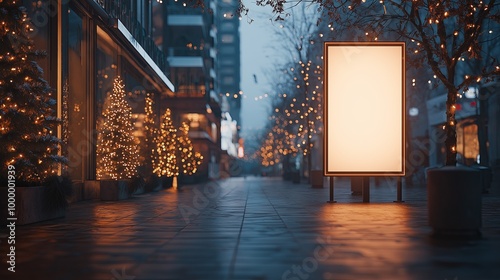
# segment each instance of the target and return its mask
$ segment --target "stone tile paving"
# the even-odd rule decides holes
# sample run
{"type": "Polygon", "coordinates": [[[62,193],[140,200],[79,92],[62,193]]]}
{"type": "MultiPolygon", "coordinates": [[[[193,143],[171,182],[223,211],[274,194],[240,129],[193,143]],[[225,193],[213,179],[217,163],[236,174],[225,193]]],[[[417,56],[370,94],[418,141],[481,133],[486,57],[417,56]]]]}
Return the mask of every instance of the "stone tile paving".
{"type": "Polygon", "coordinates": [[[1,252],[0,279],[103,279],[107,280],[192,279],[246,279],[253,280],[276,279],[435,279],[443,280],[484,279],[500,279],[500,193],[483,195],[483,234],[481,239],[471,240],[435,239],[430,236],[431,230],[427,225],[426,195],[425,186],[404,188],[405,203],[392,203],[396,196],[395,185],[384,182],[371,188],[371,204],[360,203],[361,197],[351,195],[348,181],[337,179],[335,197],[337,204],[327,204],[328,188],[314,189],[305,184],[292,184],[277,178],[247,177],[190,186],[137,196],[127,201],[113,202],[87,201],[71,205],[65,218],[17,228],[16,261],[16,274],[6,271],[6,229],[1,230],[1,252]]]}

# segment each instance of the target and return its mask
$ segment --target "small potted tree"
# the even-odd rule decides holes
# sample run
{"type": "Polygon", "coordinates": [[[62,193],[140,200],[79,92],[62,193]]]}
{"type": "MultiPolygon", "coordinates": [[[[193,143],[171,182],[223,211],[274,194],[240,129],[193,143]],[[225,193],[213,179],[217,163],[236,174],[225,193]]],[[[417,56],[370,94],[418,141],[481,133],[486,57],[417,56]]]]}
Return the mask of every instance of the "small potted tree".
{"type": "Polygon", "coordinates": [[[146,180],[144,190],[147,191],[159,190],[161,186],[161,180],[153,172],[153,167],[154,161],[157,157],[156,148],[156,138],[158,134],[158,130],[155,123],[157,118],[154,112],[154,102],[152,93],[148,95],[145,99],[145,106],[144,133],[144,141],[141,142],[141,155],[143,158],[142,175],[146,180]]]}
{"type": "Polygon", "coordinates": [[[177,155],[176,150],[177,130],[174,126],[171,117],[171,110],[167,108],[163,116],[162,116],[160,128],[155,139],[155,148],[153,162],[153,172],[157,177],[161,179],[164,188],[172,187],[174,177],[178,176],[177,155]]]}
{"type": "Polygon", "coordinates": [[[202,161],[204,157],[198,152],[194,152],[193,145],[189,136],[189,126],[187,123],[183,122],[178,130],[179,133],[177,137],[177,150],[178,154],[177,159],[177,165],[179,169],[179,183],[183,183],[192,182],[193,178],[192,176],[197,172],[198,168],[202,161]]]}

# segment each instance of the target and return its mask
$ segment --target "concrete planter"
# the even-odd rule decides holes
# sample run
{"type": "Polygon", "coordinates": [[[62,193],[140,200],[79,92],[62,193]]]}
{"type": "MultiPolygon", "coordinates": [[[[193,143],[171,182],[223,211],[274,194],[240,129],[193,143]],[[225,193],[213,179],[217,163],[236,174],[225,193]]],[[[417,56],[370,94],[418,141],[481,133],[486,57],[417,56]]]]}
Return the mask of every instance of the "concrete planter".
{"type": "Polygon", "coordinates": [[[137,195],[144,194],[146,191],[146,182],[144,178],[142,177],[138,177],[131,179],[129,182],[129,194],[132,195],[137,195]]]}
{"type": "Polygon", "coordinates": [[[153,174],[146,180],[145,187],[145,191],[147,192],[158,191],[162,189],[162,179],[154,174],[153,174]]]}
{"type": "Polygon", "coordinates": [[[144,194],[146,192],[146,188],[145,185],[140,185],[142,186],[137,187],[133,193],[131,194],[133,195],[137,195],[144,194]]]}
{"type": "Polygon", "coordinates": [[[69,203],[73,203],[78,202],[83,200],[84,183],[82,182],[73,182],[72,189],[72,194],[73,194],[68,200],[69,203]]]}
{"type": "Polygon", "coordinates": [[[104,201],[111,201],[124,200],[129,198],[129,188],[130,180],[100,180],[100,199],[104,201]]]}
{"type": "MultiPolygon", "coordinates": [[[[59,218],[65,217],[66,209],[65,205],[62,205],[56,201],[57,198],[55,198],[50,195],[54,193],[52,187],[44,186],[39,186],[35,187],[15,187],[15,218],[17,216],[16,225],[23,225],[59,218]]],[[[7,218],[7,211],[8,207],[7,203],[0,203],[1,219],[2,224],[8,223],[7,218]]],[[[8,189],[2,187],[0,190],[0,197],[7,198],[8,193],[8,189]]]]}
{"type": "Polygon", "coordinates": [[[323,188],[323,183],[324,179],[323,172],[322,170],[311,170],[310,177],[311,186],[314,188],[323,188]]]}
{"type": "Polygon", "coordinates": [[[162,183],[162,186],[164,189],[171,188],[173,183],[173,177],[169,177],[163,176],[161,177],[162,181],[161,179],[162,183]]]}
{"type": "Polygon", "coordinates": [[[365,177],[350,177],[351,193],[353,195],[362,195],[363,180],[365,180],[365,177]]]}
{"type": "Polygon", "coordinates": [[[428,219],[429,217],[429,224],[434,230],[435,234],[442,235],[477,235],[481,226],[481,216],[482,202],[481,197],[482,189],[480,176],[480,172],[474,169],[465,167],[445,166],[445,167],[429,169],[427,171],[428,219]]]}
{"type": "Polygon", "coordinates": [[[178,184],[181,185],[188,185],[196,183],[195,177],[192,175],[180,175],[178,178],[178,184]]]}
{"type": "Polygon", "coordinates": [[[82,200],[88,200],[99,199],[100,197],[100,183],[102,182],[95,180],[89,180],[84,182],[82,198],[84,199],[82,200]]]}
{"type": "Polygon", "coordinates": [[[300,176],[300,172],[298,171],[293,171],[291,174],[292,182],[295,184],[299,184],[301,180],[300,176]]]}

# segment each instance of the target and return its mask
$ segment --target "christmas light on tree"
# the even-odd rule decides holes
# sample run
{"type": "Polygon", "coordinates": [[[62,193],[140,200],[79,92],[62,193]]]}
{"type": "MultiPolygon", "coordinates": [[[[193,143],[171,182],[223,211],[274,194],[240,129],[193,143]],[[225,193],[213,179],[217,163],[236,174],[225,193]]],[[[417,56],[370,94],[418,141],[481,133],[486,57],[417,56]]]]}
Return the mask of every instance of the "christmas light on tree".
{"type": "MultiPolygon", "coordinates": [[[[142,149],[141,154],[144,158],[144,163],[153,163],[154,159],[156,156],[156,151],[155,138],[157,134],[157,130],[155,126],[155,122],[156,116],[153,109],[153,101],[152,94],[148,94],[145,100],[145,108],[144,131],[144,141],[142,142],[141,149],[142,149]]],[[[148,171],[149,169],[148,175],[151,171],[150,166],[148,166],[148,171]]]]}
{"type": "Polygon", "coordinates": [[[0,4],[0,142],[1,148],[0,153],[0,177],[6,176],[9,164],[15,166],[16,181],[30,183],[41,183],[49,176],[57,174],[61,163],[66,163],[66,158],[60,155],[62,141],[56,136],[57,128],[62,122],[56,118],[56,102],[52,96],[52,90],[47,81],[43,79],[43,71],[36,61],[46,56],[44,52],[36,50],[34,44],[29,35],[33,30],[24,8],[20,7],[15,1],[2,0],[0,4]]]}
{"type": "Polygon", "coordinates": [[[156,149],[156,155],[153,161],[153,173],[158,176],[175,177],[179,174],[178,170],[176,152],[176,138],[177,129],[173,125],[171,117],[171,112],[168,108],[162,117],[160,129],[155,139],[156,149]]]}
{"type": "Polygon", "coordinates": [[[178,159],[179,163],[178,165],[180,169],[182,174],[187,175],[192,175],[196,173],[199,165],[200,165],[203,158],[201,154],[193,152],[193,146],[191,141],[188,136],[189,132],[189,125],[186,123],[184,121],[179,129],[178,142],[178,149],[179,155],[178,159]]]}
{"type": "Polygon", "coordinates": [[[138,158],[138,146],[135,141],[133,134],[134,128],[132,122],[132,109],[125,98],[126,96],[123,82],[120,77],[116,77],[113,86],[113,90],[108,96],[105,102],[102,118],[98,126],[97,161],[97,177],[99,180],[104,179],[111,179],[115,180],[122,179],[129,179],[133,177],[137,174],[138,158]]]}

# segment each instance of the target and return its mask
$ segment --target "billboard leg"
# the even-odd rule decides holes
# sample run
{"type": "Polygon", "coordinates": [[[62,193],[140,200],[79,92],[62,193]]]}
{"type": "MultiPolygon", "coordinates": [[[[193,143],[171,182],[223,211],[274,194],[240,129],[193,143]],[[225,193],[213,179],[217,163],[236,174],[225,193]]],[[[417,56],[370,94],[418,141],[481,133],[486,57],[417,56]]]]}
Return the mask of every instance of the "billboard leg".
{"type": "Polygon", "coordinates": [[[336,201],[334,199],[334,177],[329,177],[330,184],[329,185],[329,201],[326,202],[328,203],[336,203],[336,201]]]}
{"type": "Polygon", "coordinates": [[[400,177],[398,177],[397,184],[397,200],[393,201],[399,203],[405,202],[402,199],[402,178],[400,177]]]}
{"type": "Polygon", "coordinates": [[[370,190],[369,181],[369,177],[365,177],[367,178],[363,178],[362,183],[362,194],[363,202],[365,203],[370,202],[370,190]]]}

